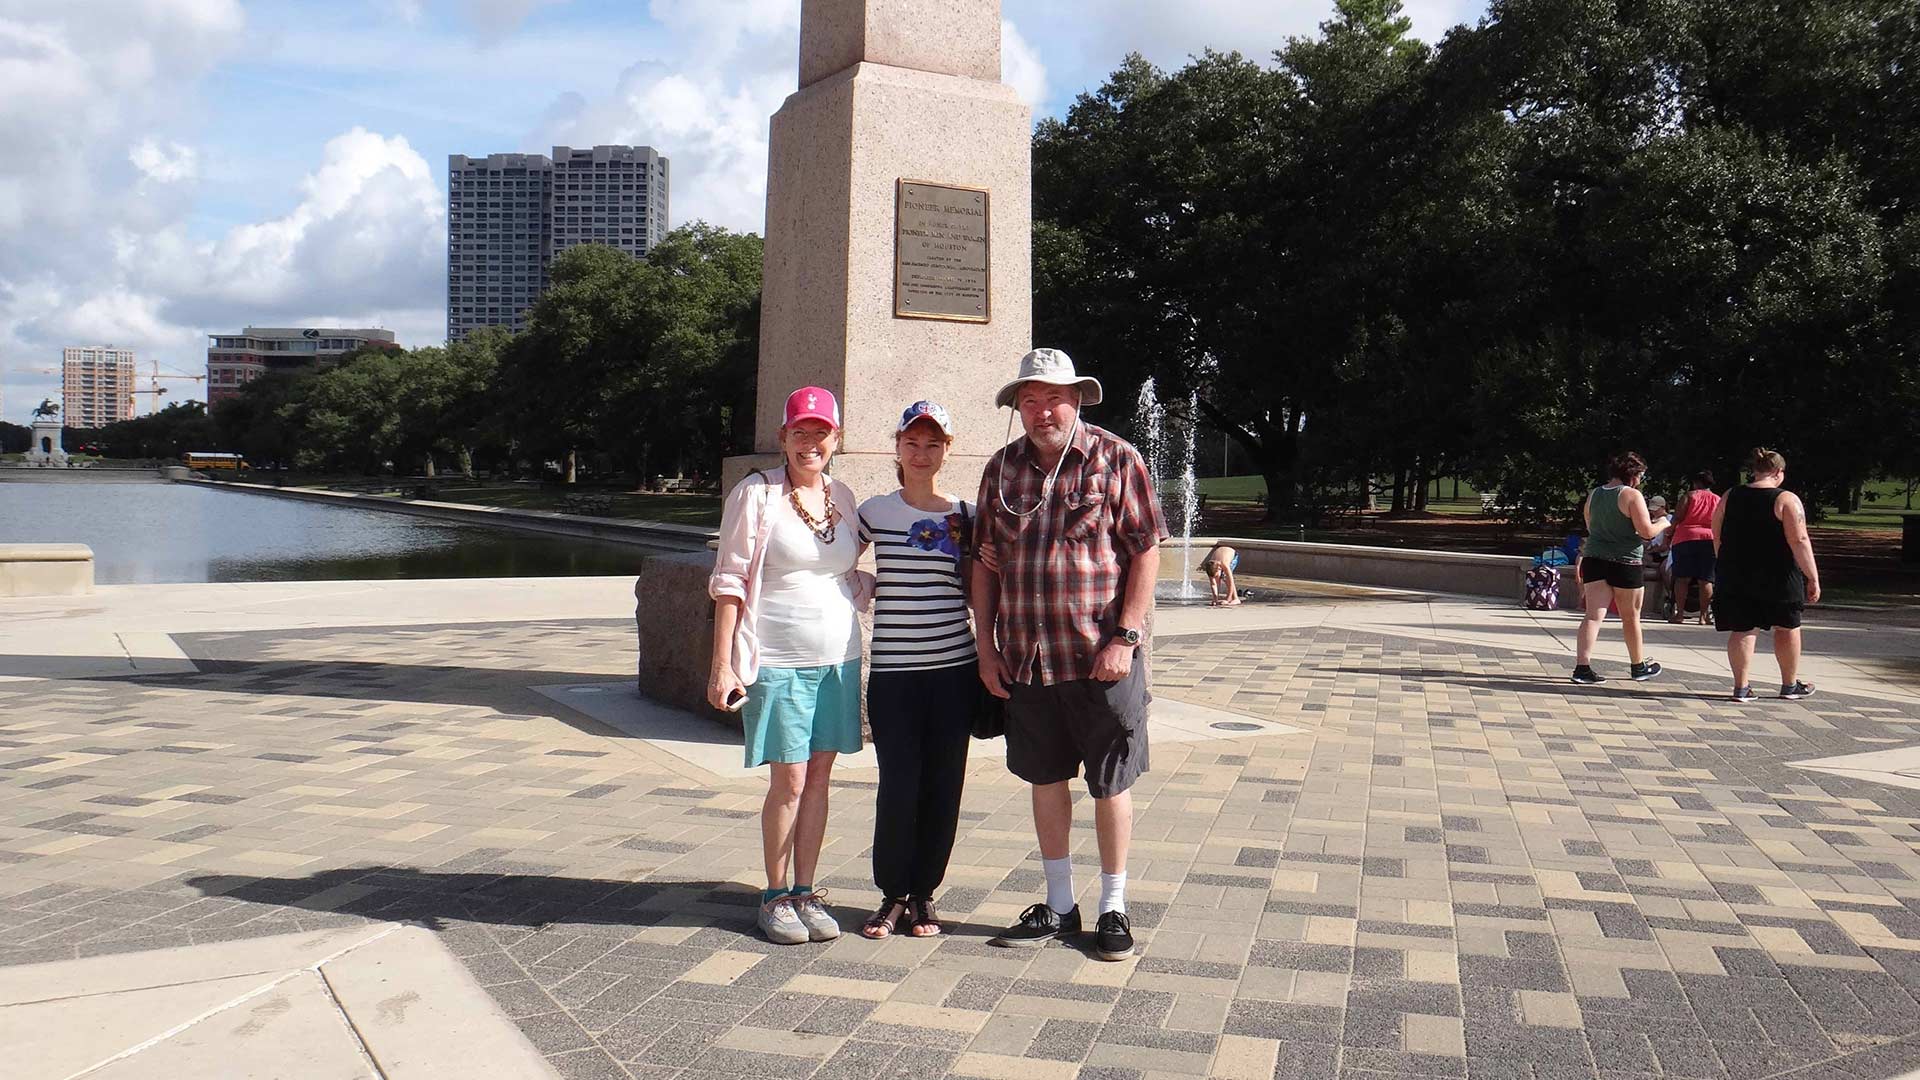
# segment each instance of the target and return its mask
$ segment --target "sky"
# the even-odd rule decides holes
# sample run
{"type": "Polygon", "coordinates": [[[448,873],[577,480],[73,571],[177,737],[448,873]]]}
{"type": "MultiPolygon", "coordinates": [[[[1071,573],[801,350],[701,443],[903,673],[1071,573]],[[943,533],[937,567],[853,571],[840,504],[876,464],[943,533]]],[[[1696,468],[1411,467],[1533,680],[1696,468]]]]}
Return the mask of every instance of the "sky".
{"type": "MultiPolygon", "coordinates": [[[[0,0],[0,371],[0,419],[23,424],[42,397],[58,399],[61,346],[106,343],[137,349],[140,368],[204,375],[206,335],[250,326],[384,326],[410,347],[443,341],[447,155],[550,151],[552,145],[650,144],[672,159],[671,226],[699,220],[759,232],[763,221],[768,118],[796,87],[800,0],[0,0]]],[[[1328,18],[1333,0],[1003,0],[1003,76],[1041,116],[1058,115],[1134,50],[1169,68],[1207,47],[1261,57],[1328,18]]],[[[1482,11],[1482,0],[1406,0],[1418,36],[1430,41],[1482,11]]],[[[167,401],[202,398],[201,383],[171,382],[167,401]]]]}

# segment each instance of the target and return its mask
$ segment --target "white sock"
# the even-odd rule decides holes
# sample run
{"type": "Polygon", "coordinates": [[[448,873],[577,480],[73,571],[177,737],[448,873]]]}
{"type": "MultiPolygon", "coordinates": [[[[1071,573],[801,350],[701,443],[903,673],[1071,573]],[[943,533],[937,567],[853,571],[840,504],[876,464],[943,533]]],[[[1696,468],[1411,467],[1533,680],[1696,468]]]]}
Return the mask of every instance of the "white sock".
{"type": "Polygon", "coordinates": [[[1126,871],[1116,873],[1100,873],[1101,896],[1098,913],[1103,914],[1109,911],[1125,912],[1125,899],[1126,871]]]}
{"type": "Polygon", "coordinates": [[[1042,859],[1047,885],[1047,905],[1058,914],[1065,914],[1074,908],[1075,904],[1072,877],[1071,856],[1054,859],[1042,859]]]}

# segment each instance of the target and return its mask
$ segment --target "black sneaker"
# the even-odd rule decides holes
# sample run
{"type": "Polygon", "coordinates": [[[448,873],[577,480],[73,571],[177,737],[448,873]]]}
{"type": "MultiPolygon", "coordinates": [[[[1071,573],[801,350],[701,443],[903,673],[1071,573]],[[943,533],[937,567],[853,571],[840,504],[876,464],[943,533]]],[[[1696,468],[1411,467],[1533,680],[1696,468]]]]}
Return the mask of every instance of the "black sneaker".
{"type": "Polygon", "coordinates": [[[1752,687],[1750,685],[1746,686],[1738,687],[1733,691],[1732,700],[1736,702],[1747,702],[1755,700],[1756,695],[1752,687]]]}
{"type": "Polygon", "coordinates": [[[1019,948],[1036,947],[1061,937],[1081,934],[1082,928],[1078,905],[1064,914],[1056,913],[1045,902],[1032,905],[1023,911],[1019,922],[988,942],[992,946],[1019,948]]]}
{"type": "Polygon", "coordinates": [[[1120,961],[1132,955],[1134,948],[1134,940],[1130,930],[1130,921],[1123,911],[1108,911],[1100,915],[1097,921],[1094,952],[1101,959],[1107,961],[1120,961]]]}
{"type": "Polygon", "coordinates": [[[1635,681],[1646,681],[1652,679],[1661,674],[1663,667],[1656,661],[1648,660],[1641,663],[1633,664],[1630,670],[1630,678],[1635,681]]]}
{"type": "Polygon", "coordinates": [[[1815,689],[1812,684],[1797,680],[1793,683],[1782,687],[1779,695],[1781,699],[1790,700],[1799,700],[1813,696],[1815,689]]]}
{"type": "Polygon", "coordinates": [[[1592,685],[1604,682],[1605,678],[1597,673],[1591,666],[1579,666],[1574,669],[1571,679],[1574,684],[1592,685]]]}

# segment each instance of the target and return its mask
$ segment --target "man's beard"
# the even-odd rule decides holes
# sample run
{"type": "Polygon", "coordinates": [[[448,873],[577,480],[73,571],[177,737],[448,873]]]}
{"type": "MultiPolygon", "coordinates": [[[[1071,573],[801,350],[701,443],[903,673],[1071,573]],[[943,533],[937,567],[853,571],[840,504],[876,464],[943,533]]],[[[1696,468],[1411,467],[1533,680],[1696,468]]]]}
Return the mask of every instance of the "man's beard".
{"type": "Polygon", "coordinates": [[[1037,449],[1050,454],[1062,451],[1069,443],[1071,436],[1071,428],[1067,426],[1055,426],[1028,430],[1028,436],[1037,449]]]}

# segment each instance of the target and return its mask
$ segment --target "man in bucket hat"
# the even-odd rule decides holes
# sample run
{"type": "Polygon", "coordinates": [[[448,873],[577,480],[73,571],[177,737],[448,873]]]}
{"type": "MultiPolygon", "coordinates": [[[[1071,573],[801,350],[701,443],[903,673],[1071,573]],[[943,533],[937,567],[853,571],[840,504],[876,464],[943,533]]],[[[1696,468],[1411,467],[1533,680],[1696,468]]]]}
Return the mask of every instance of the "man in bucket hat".
{"type": "Polygon", "coordinates": [[[1031,784],[1034,820],[1047,881],[1047,899],[1032,906],[992,944],[1026,948],[1083,932],[1072,880],[1069,847],[1073,816],[1069,782],[1083,772],[1094,804],[1102,871],[1093,953],[1106,960],[1120,960],[1135,948],[1125,907],[1126,862],[1132,823],[1130,788],[1148,765],[1146,676],[1135,656],[1151,609],[1160,543],[1168,534],[1152,478],[1140,453],[1124,440],[1081,419],[1080,409],[1103,398],[1099,380],[1077,375],[1070,357],[1056,349],[1036,349],[1021,360],[1018,375],[996,395],[997,405],[1016,409],[1026,436],[1002,448],[986,465],[977,505],[981,544],[972,583],[981,678],[990,692],[1005,700],[1008,769],[1031,784]]]}

